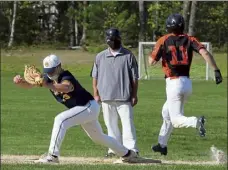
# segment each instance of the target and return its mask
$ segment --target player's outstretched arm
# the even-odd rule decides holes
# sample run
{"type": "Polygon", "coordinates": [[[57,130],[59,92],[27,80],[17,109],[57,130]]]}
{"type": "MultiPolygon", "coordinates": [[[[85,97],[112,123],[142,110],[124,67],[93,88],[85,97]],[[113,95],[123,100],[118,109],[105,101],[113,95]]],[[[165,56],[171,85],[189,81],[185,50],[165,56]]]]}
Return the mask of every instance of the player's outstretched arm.
{"type": "Polygon", "coordinates": [[[157,42],[155,45],[155,46],[152,52],[148,58],[149,65],[156,65],[162,56],[163,49],[164,39],[162,36],[157,42]]]}
{"type": "Polygon", "coordinates": [[[29,89],[36,86],[33,86],[35,85],[30,84],[23,79],[20,75],[16,75],[13,79],[13,82],[20,87],[24,88],[29,89]]]}
{"type": "Polygon", "coordinates": [[[208,62],[210,66],[214,69],[215,73],[215,76],[216,84],[218,84],[222,82],[222,76],[220,71],[214,59],[214,57],[205,49],[203,48],[199,50],[199,52],[203,58],[204,58],[206,62],[208,62]]]}
{"type": "Polygon", "coordinates": [[[70,81],[64,81],[60,83],[55,84],[51,83],[48,83],[44,81],[42,86],[54,91],[66,93],[68,93],[74,90],[74,87],[70,81]]]}
{"type": "Polygon", "coordinates": [[[154,60],[150,55],[148,58],[149,65],[153,65],[152,66],[157,64],[158,61],[154,60]]]}
{"type": "Polygon", "coordinates": [[[199,52],[201,55],[205,60],[206,61],[210,64],[210,67],[211,65],[214,70],[218,70],[219,68],[217,66],[215,61],[213,57],[206,49],[203,48],[199,50],[199,52]]]}

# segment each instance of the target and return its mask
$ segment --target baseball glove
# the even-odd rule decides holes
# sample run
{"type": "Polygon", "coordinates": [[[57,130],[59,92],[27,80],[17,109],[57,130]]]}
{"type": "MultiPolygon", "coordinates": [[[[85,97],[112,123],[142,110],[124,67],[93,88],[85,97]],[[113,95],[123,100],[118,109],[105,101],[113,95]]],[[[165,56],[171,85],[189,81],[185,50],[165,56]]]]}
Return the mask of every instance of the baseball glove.
{"type": "Polygon", "coordinates": [[[42,86],[43,82],[43,77],[41,72],[33,65],[25,65],[24,75],[24,79],[29,83],[33,85],[35,85],[42,86]]]}

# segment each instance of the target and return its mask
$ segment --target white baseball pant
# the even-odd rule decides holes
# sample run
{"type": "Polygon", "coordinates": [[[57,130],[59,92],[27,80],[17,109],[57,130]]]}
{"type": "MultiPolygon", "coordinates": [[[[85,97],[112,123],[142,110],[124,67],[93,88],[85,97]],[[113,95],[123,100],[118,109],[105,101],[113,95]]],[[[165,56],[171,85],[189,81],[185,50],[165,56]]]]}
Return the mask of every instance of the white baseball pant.
{"type": "Polygon", "coordinates": [[[180,77],[175,79],[166,78],[166,91],[167,99],[163,106],[162,111],[163,123],[161,127],[159,135],[158,140],[161,146],[167,146],[168,140],[173,129],[174,128],[181,128],[185,127],[186,128],[190,127],[197,128],[199,124],[198,123],[198,118],[194,117],[188,117],[184,116],[184,103],[185,103],[192,92],[192,84],[191,80],[187,77],[183,76],[180,77]]]}
{"type": "MultiPolygon", "coordinates": [[[[136,132],[134,124],[133,112],[133,108],[130,102],[126,102],[108,101],[104,101],[106,102],[102,102],[102,108],[104,120],[106,127],[107,127],[108,135],[112,137],[121,143],[127,148],[136,152],[138,152],[138,150],[136,144],[136,132]],[[121,120],[122,126],[122,137],[121,134],[118,124],[118,113],[121,120]]],[[[108,153],[115,153],[114,149],[109,148],[108,153]]]]}
{"type": "Polygon", "coordinates": [[[125,156],[128,151],[128,149],[126,148],[114,139],[103,133],[100,123],[98,122],[98,118],[100,110],[100,106],[94,99],[84,106],[77,106],[68,110],[65,111],[57,115],[55,118],[54,124],[52,132],[51,140],[49,149],[49,153],[53,155],[58,156],[60,155],[60,150],[61,144],[63,140],[67,129],[76,125],[81,125],[82,127],[90,138],[95,142],[105,146],[112,149],[113,150],[120,156],[125,156]]]}

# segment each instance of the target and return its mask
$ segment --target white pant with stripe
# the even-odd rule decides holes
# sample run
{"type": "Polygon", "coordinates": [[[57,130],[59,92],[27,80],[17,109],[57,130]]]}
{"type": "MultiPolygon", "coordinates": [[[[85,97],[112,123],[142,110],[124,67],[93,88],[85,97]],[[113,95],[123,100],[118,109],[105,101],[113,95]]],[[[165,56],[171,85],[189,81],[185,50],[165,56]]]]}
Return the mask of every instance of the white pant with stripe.
{"type": "MultiPolygon", "coordinates": [[[[104,101],[106,102],[102,102],[102,108],[104,120],[106,127],[107,127],[108,135],[114,138],[121,143],[127,148],[136,152],[138,152],[138,150],[136,144],[136,132],[134,124],[133,115],[133,107],[132,107],[130,102],[126,102],[108,101],[104,101]],[[120,118],[122,125],[122,136],[119,129],[118,124],[118,114],[120,118]]],[[[115,153],[114,149],[109,148],[108,153],[115,153]]]]}
{"type": "Polygon", "coordinates": [[[198,126],[198,119],[195,117],[188,117],[184,116],[184,103],[185,103],[192,92],[192,84],[191,80],[187,77],[183,76],[180,77],[175,79],[166,78],[166,91],[167,99],[163,106],[162,111],[163,123],[160,130],[158,141],[161,145],[166,146],[167,146],[168,140],[173,129],[174,128],[181,128],[185,127],[186,128],[190,127],[195,128],[198,126]]]}
{"type": "Polygon", "coordinates": [[[52,132],[51,140],[49,149],[49,153],[53,155],[58,156],[60,155],[60,150],[61,144],[63,140],[67,129],[76,125],[81,125],[82,127],[90,138],[95,142],[105,146],[109,148],[111,148],[120,156],[124,156],[128,151],[128,149],[126,148],[114,139],[113,138],[108,136],[103,133],[100,123],[98,122],[98,118],[100,110],[100,107],[98,103],[94,100],[93,100],[84,106],[77,106],[68,110],[65,111],[57,115],[55,118],[54,124],[52,132]]]}

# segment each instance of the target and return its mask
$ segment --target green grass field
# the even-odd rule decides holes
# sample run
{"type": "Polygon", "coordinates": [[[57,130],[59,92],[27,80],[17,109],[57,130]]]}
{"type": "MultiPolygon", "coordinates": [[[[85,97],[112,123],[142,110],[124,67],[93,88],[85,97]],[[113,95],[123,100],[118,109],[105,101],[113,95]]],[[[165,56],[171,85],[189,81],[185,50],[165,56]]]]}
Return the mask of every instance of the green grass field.
{"type": "MultiPolygon", "coordinates": [[[[60,56],[63,61],[64,67],[72,71],[79,80],[83,86],[92,92],[92,80],[89,76],[92,64],[95,54],[92,54],[80,51],[67,51],[26,49],[9,52],[2,51],[1,54],[1,148],[1,154],[6,155],[39,155],[47,152],[53,123],[55,116],[66,108],[58,104],[49,93],[47,89],[38,88],[27,90],[16,87],[12,81],[13,77],[17,74],[23,74],[24,64],[35,64],[41,68],[42,60],[45,56],[52,52],[60,56]]],[[[224,81],[220,86],[211,81],[193,81],[193,94],[185,107],[185,116],[196,116],[205,115],[207,119],[207,136],[204,138],[200,138],[195,129],[175,129],[169,142],[167,157],[163,157],[150,151],[151,144],[156,144],[158,135],[162,121],[161,114],[161,109],[166,97],[165,94],[165,84],[164,80],[139,81],[139,104],[134,108],[135,120],[134,119],[137,132],[138,146],[140,150],[140,155],[155,159],[169,160],[200,161],[210,161],[210,147],[214,145],[227,153],[227,66],[225,60],[225,54],[215,55],[224,77],[224,81]]],[[[218,170],[226,169],[226,165],[205,166],[203,165],[149,165],[145,166],[135,165],[130,166],[126,165],[76,165],[61,165],[57,166],[37,165],[26,165],[2,164],[2,168],[9,170],[20,169],[18,170],[43,169],[47,170],[58,169],[64,170],[73,169],[83,170],[91,169],[104,170],[109,169],[128,170],[148,170],[152,169],[161,170],[174,170],[191,169],[218,170]]],[[[107,149],[92,142],[86,135],[80,126],[68,130],[60,152],[62,156],[68,156],[103,157],[107,149]]],[[[102,113],[100,115],[100,121],[105,132],[107,132],[103,122],[102,113]]]]}

